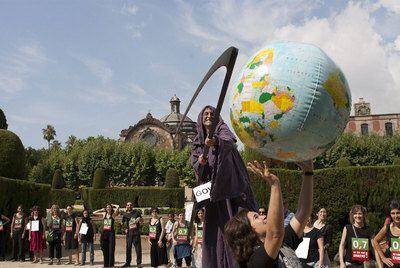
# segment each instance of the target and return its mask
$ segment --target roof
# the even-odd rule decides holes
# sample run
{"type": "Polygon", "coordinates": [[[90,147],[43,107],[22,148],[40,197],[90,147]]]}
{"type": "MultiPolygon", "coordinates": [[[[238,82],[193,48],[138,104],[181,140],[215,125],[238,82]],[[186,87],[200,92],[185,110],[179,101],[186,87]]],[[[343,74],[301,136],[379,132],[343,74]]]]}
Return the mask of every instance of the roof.
{"type": "MultiPolygon", "coordinates": [[[[182,114],[178,113],[171,113],[161,118],[160,121],[164,123],[173,123],[180,122],[183,116],[182,114]]],[[[190,118],[186,116],[184,120],[184,122],[193,122],[190,118]]]]}

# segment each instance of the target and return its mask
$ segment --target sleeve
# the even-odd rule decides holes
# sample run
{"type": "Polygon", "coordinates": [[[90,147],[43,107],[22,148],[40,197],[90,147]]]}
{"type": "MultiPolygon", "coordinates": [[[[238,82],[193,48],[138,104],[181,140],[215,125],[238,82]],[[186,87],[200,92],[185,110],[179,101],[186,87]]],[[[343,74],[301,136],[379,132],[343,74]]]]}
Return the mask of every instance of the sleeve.
{"type": "Polygon", "coordinates": [[[123,224],[128,221],[126,216],[124,213],[122,219],[122,224],[123,224]]]}
{"type": "Polygon", "coordinates": [[[299,244],[302,242],[303,238],[301,237],[299,238],[296,233],[293,229],[289,223],[285,228],[285,231],[283,243],[289,247],[294,250],[296,250],[299,244]]]}
{"type": "Polygon", "coordinates": [[[324,242],[327,247],[330,245],[331,245],[332,241],[333,231],[333,227],[331,225],[327,225],[326,230],[325,228],[324,236],[325,242],[324,242]]]}
{"type": "Polygon", "coordinates": [[[265,250],[264,246],[261,246],[257,248],[250,257],[248,262],[246,266],[249,267],[254,268],[252,267],[256,268],[273,267],[273,265],[277,260],[270,257],[265,250]]]}

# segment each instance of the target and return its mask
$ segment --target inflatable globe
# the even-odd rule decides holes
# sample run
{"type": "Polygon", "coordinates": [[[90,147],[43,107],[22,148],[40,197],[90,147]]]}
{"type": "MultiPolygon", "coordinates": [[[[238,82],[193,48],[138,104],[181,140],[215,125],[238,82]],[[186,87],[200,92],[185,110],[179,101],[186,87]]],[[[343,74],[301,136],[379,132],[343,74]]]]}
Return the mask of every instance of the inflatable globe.
{"type": "Polygon", "coordinates": [[[319,48],[310,44],[290,42],[275,42],[258,51],[246,64],[241,71],[237,80],[234,84],[230,106],[231,123],[237,135],[245,145],[258,151],[270,158],[288,162],[309,160],[318,156],[331,147],[342,133],[347,123],[351,108],[351,97],[349,87],[344,75],[337,65],[319,48]]]}

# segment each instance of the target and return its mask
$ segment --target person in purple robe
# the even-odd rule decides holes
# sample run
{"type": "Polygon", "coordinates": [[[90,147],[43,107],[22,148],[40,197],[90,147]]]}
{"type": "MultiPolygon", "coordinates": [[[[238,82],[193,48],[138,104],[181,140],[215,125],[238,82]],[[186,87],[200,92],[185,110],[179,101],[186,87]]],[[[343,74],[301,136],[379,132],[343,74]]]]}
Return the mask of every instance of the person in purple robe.
{"type": "Polygon", "coordinates": [[[208,134],[212,126],[215,108],[211,106],[205,106],[199,114],[197,121],[197,134],[192,145],[191,161],[197,177],[199,184],[202,184],[211,181],[211,186],[210,199],[202,202],[199,206],[204,206],[205,215],[203,241],[202,250],[203,254],[202,259],[202,267],[213,267],[217,268],[234,267],[239,267],[225,242],[223,235],[224,227],[227,221],[243,208],[254,211],[258,209],[253,193],[250,186],[250,180],[244,163],[236,147],[236,138],[224,121],[220,117],[213,136],[209,139],[208,134]],[[202,155],[205,145],[209,145],[210,149],[207,156],[202,155]]]}

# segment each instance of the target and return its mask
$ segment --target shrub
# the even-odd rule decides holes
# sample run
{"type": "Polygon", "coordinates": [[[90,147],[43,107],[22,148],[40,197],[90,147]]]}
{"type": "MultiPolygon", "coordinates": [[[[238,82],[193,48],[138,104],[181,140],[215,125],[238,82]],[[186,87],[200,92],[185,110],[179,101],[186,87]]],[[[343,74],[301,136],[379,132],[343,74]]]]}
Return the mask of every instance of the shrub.
{"type": "Polygon", "coordinates": [[[57,169],[54,173],[52,181],[52,188],[55,189],[62,189],[64,186],[64,182],[62,177],[62,173],[61,170],[57,169]]]}
{"type": "Polygon", "coordinates": [[[338,159],[336,163],[336,167],[347,167],[351,166],[351,164],[349,160],[345,157],[342,157],[338,159]]]}
{"type": "MultiPolygon", "coordinates": [[[[328,215],[328,221],[334,228],[333,244],[329,247],[329,253],[332,258],[336,253],[339,245],[342,228],[348,223],[348,213],[351,207],[355,204],[360,204],[366,207],[370,215],[369,220],[370,225],[373,230],[377,231],[381,228],[384,221],[389,212],[388,206],[392,199],[400,199],[400,166],[372,166],[368,167],[356,167],[334,168],[315,170],[314,197],[314,211],[321,207],[326,207],[328,215]]],[[[295,212],[297,207],[298,197],[301,185],[301,171],[271,169],[271,172],[275,174],[280,178],[284,199],[288,202],[288,206],[291,211],[295,212]]],[[[261,179],[251,175],[252,188],[257,201],[260,206],[268,207],[269,193],[270,187],[261,179]]]]}
{"type": "Polygon", "coordinates": [[[167,207],[182,208],[184,205],[184,188],[175,188],[153,187],[145,186],[143,187],[117,187],[104,189],[84,188],[82,190],[82,194],[84,202],[92,210],[102,208],[109,203],[117,204],[124,206],[129,201],[136,203],[138,207],[154,207],[152,206],[162,207],[169,206],[167,207]]]}
{"type": "Polygon", "coordinates": [[[75,201],[76,194],[73,190],[67,189],[63,188],[65,189],[52,189],[51,192],[51,203],[49,204],[56,204],[60,206],[60,208],[65,208],[69,205],[74,205],[75,201]]]}
{"type": "Polygon", "coordinates": [[[177,169],[171,168],[167,170],[165,180],[165,187],[168,188],[178,188],[179,186],[179,177],[177,169]]]}
{"type": "Polygon", "coordinates": [[[400,165],[400,157],[395,157],[393,161],[393,165],[400,165]]]}
{"type": "Polygon", "coordinates": [[[101,168],[97,168],[95,171],[93,181],[93,188],[96,189],[104,189],[106,186],[106,182],[105,173],[103,169],[101,168]]]}
{"type": "Polygon", "coordinates": [[[6,131],[8,127],[7,122],[5,115],[1,109],[0,110],[0,129],[5,129],[6,131]]]}
{"type": "Polygon", "coordinates": [[[24,176],[25,170],[25,151],[22,143],[18,136],[12,132],[4,129],[0,129],[0,176],[2,176],[13,179],[20,179],[24,176]]]}

